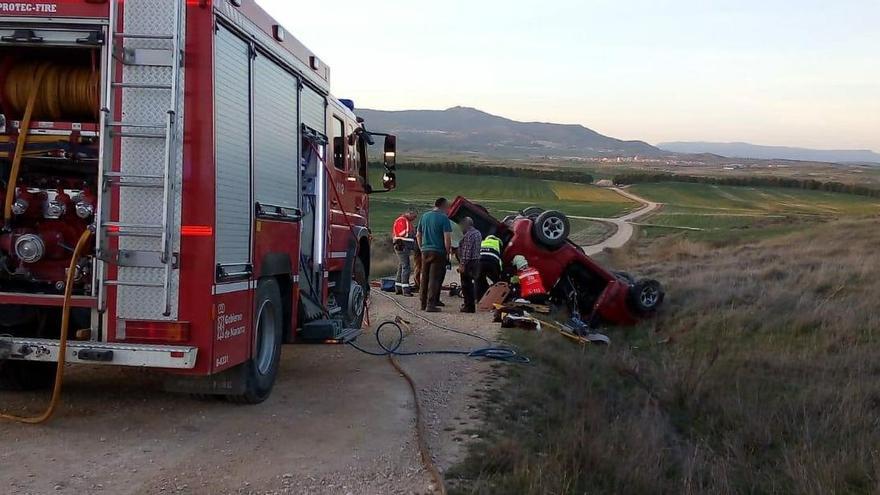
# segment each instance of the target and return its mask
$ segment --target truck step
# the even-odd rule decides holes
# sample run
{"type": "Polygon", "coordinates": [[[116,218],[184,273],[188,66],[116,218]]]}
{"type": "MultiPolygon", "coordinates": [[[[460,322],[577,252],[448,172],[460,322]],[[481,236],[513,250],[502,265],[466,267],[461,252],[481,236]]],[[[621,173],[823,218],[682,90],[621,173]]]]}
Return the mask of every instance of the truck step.
{"type": "Polygon", "coordinates": [[[361,330],[354,328],[345,328],[341,320],[316,320],[305,324],[300,332],[300,337],[303,341],[311,343],[329,343],[334,344],[351,342],[360,335],[361,330]]]}

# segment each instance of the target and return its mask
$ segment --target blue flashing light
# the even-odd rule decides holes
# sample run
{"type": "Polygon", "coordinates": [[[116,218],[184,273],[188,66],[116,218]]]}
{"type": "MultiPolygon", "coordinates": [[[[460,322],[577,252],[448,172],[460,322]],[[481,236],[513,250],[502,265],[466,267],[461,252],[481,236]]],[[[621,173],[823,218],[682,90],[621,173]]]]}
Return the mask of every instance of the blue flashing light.
{"type": "Polygon", "coordinates": [[[340,99],[339,102],[353,112],[355,111],[355,105],[353,100],[349,99],[340,99]]]}

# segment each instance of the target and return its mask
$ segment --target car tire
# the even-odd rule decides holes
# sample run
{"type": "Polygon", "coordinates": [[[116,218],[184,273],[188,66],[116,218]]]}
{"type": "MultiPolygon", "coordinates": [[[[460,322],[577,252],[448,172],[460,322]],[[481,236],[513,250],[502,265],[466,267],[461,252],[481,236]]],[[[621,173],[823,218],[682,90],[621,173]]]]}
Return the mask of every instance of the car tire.
{"type": "Polygon", "coordinates": [[[249,361],[243,364],[244,368],[245,389],[243,393],[226,397],[232,402],[243,404],[257,404],[266,400],[270,395],[278,374],[282,342],[283,322],[283,312],[280,287],[275,279],[271,278],[260,279],[255,295],[253,355],[249,361]]]}
{"type": "Polygon", "coordinates": [[[528,218],[535,219],[546,210],[542,208],[537,206],[531,206],[526,208],[521,211],[521,215],[528,218]]]}
{"type": "Polygon", "coordinates": [[[366,269],[364,264],[360,257],[356,257],[354,263],[352,278],[352,282],[346,302],[345,311],[345,323],[347,328],[362,328],[365,317],[366,309],[366,302],[369,297],[370,287],[367,278],[366,269]]]}
{"type": "Polygon", "coordinates": [[[47,389],[53,386],[56,374],[57,367],[57,363],[51,362],[35,362],[7,360],[5,361],[0,361],[0,390],[7,391],[25,391],[42,390],[47,389]]]}
{"type": "Polygon", "coordinates": [[[650,314],[655,313],[663,301],[665,294],[662,286],[658,281],[649,279],[643,279],[631,286],[630,293],[632,303],[636,310],[643,314],[650,314]]]}
{"type": "Polygon", "coordinates": [[[532,231],[535,241],[539,244],[550,249],[555,249],[563,245],[566,241],[570,233],[570,224],[566,215],[558,211],[553,210],[549,210],[540,214],[533,222],[532,231]]]}

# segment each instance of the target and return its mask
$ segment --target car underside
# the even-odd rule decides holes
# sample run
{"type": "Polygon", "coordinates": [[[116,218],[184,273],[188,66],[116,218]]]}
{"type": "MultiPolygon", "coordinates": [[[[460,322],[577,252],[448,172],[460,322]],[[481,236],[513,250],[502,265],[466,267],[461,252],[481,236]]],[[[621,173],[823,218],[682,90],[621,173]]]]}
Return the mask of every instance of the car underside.
{"type": "Polygon", "coordinates": [[[485,236],[494,235],[500,238],[504,246],[502,257],[505,266],[510,266],[514,257],[524,256],[530,266],[536,268],[549,292],[549,301],[555,310],[561,310],[578,317],[591,326],[602,324],[631,325],[656,313],[665,296],[662,285],[655,280],[645,279],[639,280],[627,273],[610,271],[597,263],[568,238],[570,227],[568,218],[561,212],[534,207],[527,208],[515,215],[508,216],[500,221],[493,217],[487,209],[462,197],[457,197],[450,209],[449,217],[458,223],[465,217],[473,218],[474,226],[485,236]]]}

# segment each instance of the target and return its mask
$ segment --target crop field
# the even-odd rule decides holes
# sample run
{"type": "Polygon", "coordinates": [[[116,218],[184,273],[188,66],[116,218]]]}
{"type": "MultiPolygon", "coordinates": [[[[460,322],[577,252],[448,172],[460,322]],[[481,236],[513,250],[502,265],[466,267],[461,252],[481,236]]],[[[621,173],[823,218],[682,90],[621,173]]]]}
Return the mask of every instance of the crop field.
{"type": "Polygon", "coordinates": [[[390,226],[396,216],[407,207],[412,206],[422,211],[428,209],[439,195],[452,199],[459,195],[480,203],[494,214],[501,217],[532,205],[538,205],[546,209],[558,209],[570,215],[608,217],[622,215],[638,205],[611,191],[588,185],[501,176],[482,176],[412,170],[406,170],[403,165],[398,173],[398,189],[390,193],[373,195],[370,200],[372,227],[378,231],[390,226]]]}
{"type": "Polygon", "coordinates": [[[639,222],[653,226],[644,229],[648,237],[682,232],[692,239],[723,242],[735,239],[746,240],[791,232],[820,221],[843,217],[864,216],[880,213],[880,199],[838,193],[784,188],[719,186],[713,185],[669,182],[665,183],[641,184],[632,186],[629,190],[640,196],[653,201],[664,203],[664,208],[658,213],[639,222]],[[676,230],[675,226],[702,229],[698,231],[676,230]]]}

